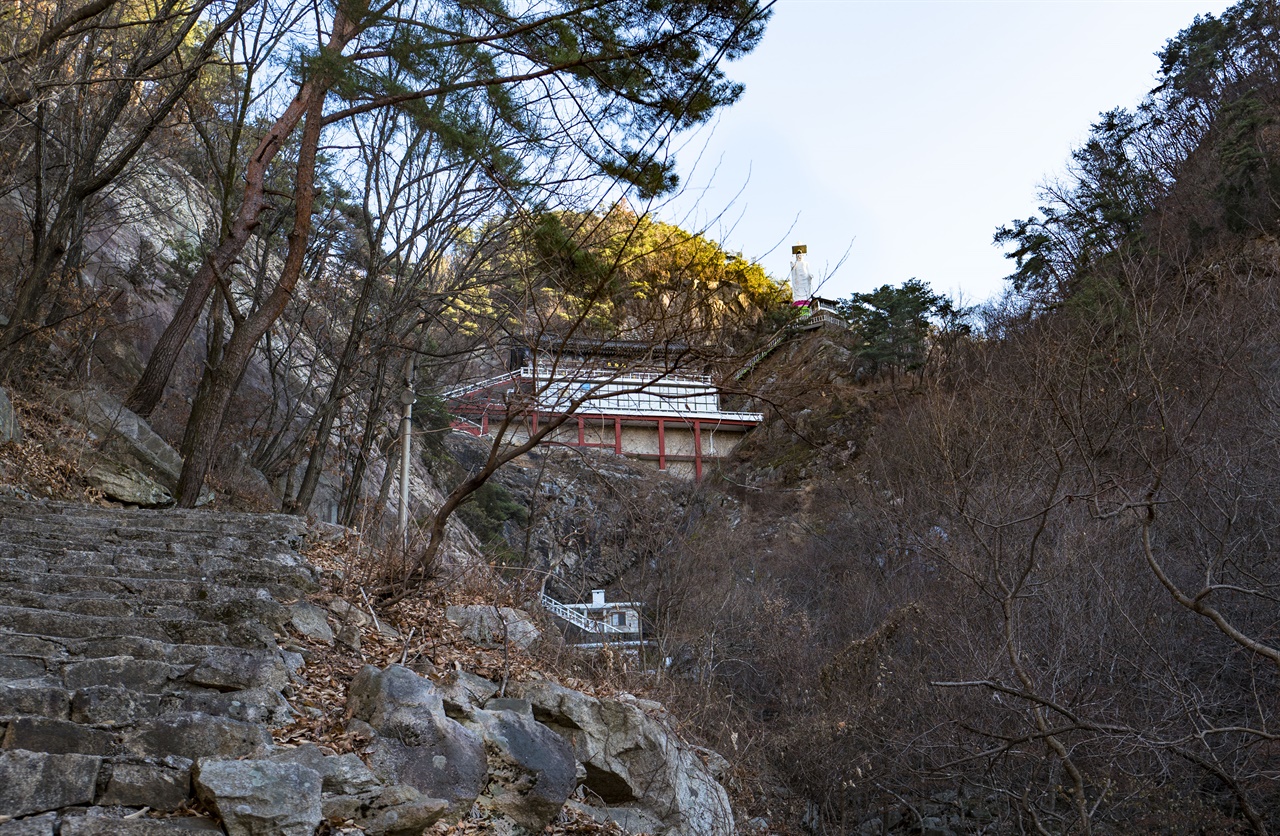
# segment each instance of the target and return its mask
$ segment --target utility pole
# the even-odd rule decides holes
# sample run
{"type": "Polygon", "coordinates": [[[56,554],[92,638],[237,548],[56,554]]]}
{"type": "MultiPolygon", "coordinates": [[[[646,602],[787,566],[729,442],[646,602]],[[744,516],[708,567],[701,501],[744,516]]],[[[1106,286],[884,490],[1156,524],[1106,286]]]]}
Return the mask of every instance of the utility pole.
{"type": "Polygon", "coordinates": [[[402,405],[401,435],[400,490],[399,503],[399,525],[403,547],[407,553],[409,542],[408,510],[409,502],[409,479],[410,475],[412,410],[416,397],[413,386],[414,382],[414,357],[410,353],[405,372],[405,386],[399,399],[402,405]]]}

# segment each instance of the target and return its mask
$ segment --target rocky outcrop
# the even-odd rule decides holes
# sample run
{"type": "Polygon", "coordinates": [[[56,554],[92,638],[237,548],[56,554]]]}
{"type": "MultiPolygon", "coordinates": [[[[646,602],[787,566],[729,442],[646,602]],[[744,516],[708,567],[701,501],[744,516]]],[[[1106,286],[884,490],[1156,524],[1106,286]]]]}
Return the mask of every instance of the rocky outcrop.
{"type": "Polygon", "coordinates": [[[629,830],[656,830],[674,836],[731,836],[736,831],[727,793],[694,749],[682,743],[666,722],[661,705],[643,700],[598,699],[547,681],[522,684],[517,690],[531,705],[535,717],[565,738],[586,770],[583,784],[588,797],[604,808],[608,816],[629,830]]]}
{"type": "MultiPolygon", "coordinates": [[[[73,415],[95,437],[97,446],[86,473],[86,480],[110,497],[121,502],[148,507],[160,507],[172,504],[182,468],[182,460],[178,453],[143,420],[114,397],[104,392],[86,390],[64,393],[61,398],[73,415]]],[[[213,497],[206,489],[197,504],[204,505],[213,497]]]]}

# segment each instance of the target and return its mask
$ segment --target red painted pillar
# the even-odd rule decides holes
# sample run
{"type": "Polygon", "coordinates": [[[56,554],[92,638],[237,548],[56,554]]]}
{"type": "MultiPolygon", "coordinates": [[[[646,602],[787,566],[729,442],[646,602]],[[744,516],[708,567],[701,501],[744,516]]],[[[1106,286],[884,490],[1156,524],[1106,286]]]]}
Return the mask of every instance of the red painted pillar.
{"type": "Polygon", "coordinates": [[[693,423],[695,470],[695,479],[699,481],[702,477],[702,456],[701,433],[701,422],[696,419],[693,423]]]}
{"type": "Polygon", "coordinates": [[[615,454],[622,455],[623,451],[622,442],[621,417],[615,417],[615,454]]]}
{"type": "Polygon", "coordinates": [[[577,417],[578,441],[578,446],[584,446],[585,442],[584,419],[581,415],[577,417]]]}
{"type": "Polygon", "coordinates": [[[536,434],[538,430],[538,414],[536,410],[532,414],[531,435],[536,434]]]}
{"type": "Polygon", "coordinates": [[[481,429],[481,435],[488,435],[488,429],[489,417],[486,409],[486,411],[482,414],[481,429]]]}
{"type": "Polygon", "coordinates": [[[659,470],[666,470],[665,430],[665,420],[661,418],[657,419],[658,437],[658,442],[659,470]]]}

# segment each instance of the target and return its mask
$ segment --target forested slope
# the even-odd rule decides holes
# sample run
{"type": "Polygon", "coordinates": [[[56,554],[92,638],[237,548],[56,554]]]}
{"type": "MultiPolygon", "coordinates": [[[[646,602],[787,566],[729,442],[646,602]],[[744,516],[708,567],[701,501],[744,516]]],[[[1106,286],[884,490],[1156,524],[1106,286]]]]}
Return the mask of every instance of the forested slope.
{"type": "Polygon", "coordinates": [[[719,483],[742,504],[706,521],[667,568],[644,578],[651,600],[667,600],[665,635],[687,649],[672,687],[722,750],[738,753],[743,781],[756,780],[758,810],[820,833],[939,832],[1270,832],[1280,827],[1276,727],[1280,688],[1280,568],[1275,549],[1279,506],[1280,282],[1280,122],[1280,20],[1271,4],[1244,2],[1218,18],[1200,18],[1168,45],[1155,92],[1135,111],[1105,113],[1061,180],[1046,187],[1041,215],[1012,223],[997,236],[1017,261],[1007,296],[974,314],[972,336],[951,341],[914,375],[860,377],[868,362],[856,339],[825,338],[805,347],[821,364],[778,353],[755,374],[763,398],[793,404],[776,412],[719,483]],[[831,425],[848,444],[830,444],[831,425]]]}

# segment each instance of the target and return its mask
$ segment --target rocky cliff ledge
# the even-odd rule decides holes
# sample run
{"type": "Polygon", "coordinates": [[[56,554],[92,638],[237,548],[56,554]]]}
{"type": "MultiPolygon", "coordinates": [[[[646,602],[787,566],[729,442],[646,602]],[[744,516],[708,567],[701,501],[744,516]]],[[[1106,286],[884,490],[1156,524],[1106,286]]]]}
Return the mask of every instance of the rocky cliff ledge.
{"type": "Polygon", "coordinates": [[[318,690],[308,648],[369,625],[361,611],[321,593],[319,573],[299,554],[306,528],[296,517],[172,511],[132,511],[63,503],[5,500],[0,508],[0,836],[181,833],[272,834],[444,832],[461,820],[470,832],[531,835],[570,817],[613,833],[731,834],[734,829],[727,795],[716,779],[716,756],[681,743],[659,705],[624,695],[601,699],[534,676],[500,686],[463,668],[437,674],[432,666],[366,665],[322,707],[302,698],[318,690]],[[305,741],[297,720],[325,713],[339,718],[346,751],[305,741]]]}

